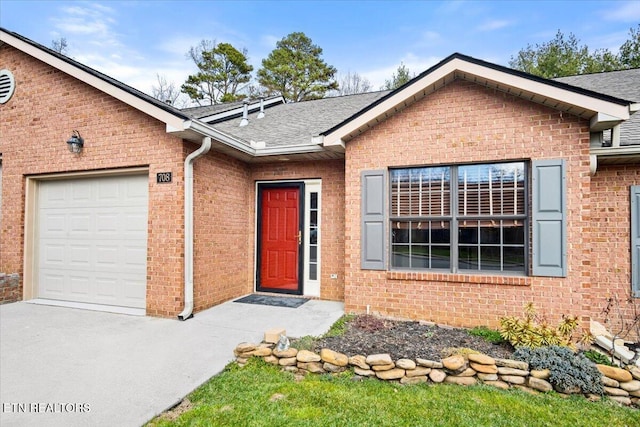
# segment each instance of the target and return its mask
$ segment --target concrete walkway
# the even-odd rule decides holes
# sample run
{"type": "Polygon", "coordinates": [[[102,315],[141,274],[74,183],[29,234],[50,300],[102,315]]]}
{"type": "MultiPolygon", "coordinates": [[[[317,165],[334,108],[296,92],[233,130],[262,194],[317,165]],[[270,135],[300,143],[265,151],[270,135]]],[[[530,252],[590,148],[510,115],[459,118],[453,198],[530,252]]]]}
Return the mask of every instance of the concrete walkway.
{"type": "Polygon", "coordinates": [[[16,426],[139,426],[178,402],[186,395],[223,369],[233,358],[233,348],[242,341],[259,342],[265,330],[277,327],[285,328],[288,336],[321,335],[343,314],[343,303],[312,300],[295,309],[228,302],[197,314],[187,321],[142,317],[32,304],[22,302],[0,305],[0,423],[3,427],[16,426]]]}

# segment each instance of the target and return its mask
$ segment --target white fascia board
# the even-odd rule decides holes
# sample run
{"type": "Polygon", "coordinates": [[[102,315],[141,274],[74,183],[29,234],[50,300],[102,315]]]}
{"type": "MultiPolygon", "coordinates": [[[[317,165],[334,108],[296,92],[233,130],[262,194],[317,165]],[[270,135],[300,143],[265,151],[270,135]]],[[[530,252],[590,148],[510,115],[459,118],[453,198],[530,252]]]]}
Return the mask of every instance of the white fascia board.
{"type": "Polygon", "coordinates": [[[610,116],[617,117],[619,121],[627,120],[629,116],[629,106],[610,102],[534,80],[466,61],[459,58],[455,58],[392,96],[368,111],[325,136],[325,146],[336,145],[345,137],[372,122],[425,90],[450,75],[457,72],[473,75],[485,80],[492,81],[524,91],[529,92],[564,103],[577,106],[590,111],[601,112],[610,116]]]}
{"type": "Polygon", "coordinates": [[[269,147],[257,149],[255,155],[258,156],[268,156],[283,155],[300,154],[320,152],[325,151],[322,147],[316,144],[309,144],[307,145],[283,146],[269,147]]]}
{"type": "Polygon", "coordinates": [[[87,72],[40,49],[17,38],[10,34],[0,31],[0,40],[29,55],[75,78],[97,89],[166,124],[176,127],[180,127],[184,119],[158,107],[87,72]]]}
{"type": "Polygon", "coordinates": [[[590,119],[590,131],[602,131],[613,127],[619,124],[623,121],[618,117],[611,116],[600,112],[598,112],[590,119]]]}
{"type": "Polygon", "coordinates": [[[640,145],[626,145],[628,146],[608,147],[593,147],[589,150],[591,155],[596,155],[600,157],[615,156],[640,155],[640,145]]]}
{"type": "Polygon", "coordinates": [[[640,111],[640,103],[634,103],[629,106],[629,111],[632,113],[636,113],[634,112],[640,111]]]}
{"type": "Polygon", "coordinates": [[[206,124],[196,120],[188,120],[183,122],[183,130],[192,130],[204,136],[210,137],[215,140],[241,152],[247,154],[254,156],[256,155],[256,149],[245,143],[229,135],[211,127],[206,124]]]}

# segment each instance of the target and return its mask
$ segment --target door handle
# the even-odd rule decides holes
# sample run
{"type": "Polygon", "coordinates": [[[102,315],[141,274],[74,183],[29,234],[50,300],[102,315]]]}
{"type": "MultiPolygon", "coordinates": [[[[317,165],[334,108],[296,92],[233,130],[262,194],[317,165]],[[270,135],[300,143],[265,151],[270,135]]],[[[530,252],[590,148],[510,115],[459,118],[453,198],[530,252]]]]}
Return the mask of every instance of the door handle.
{"type": "Polygon", "coordinates": [[[301,245],[302,241],[302,234],[301,230],[299,230],[298,235],[298,244],[301,245]]]}

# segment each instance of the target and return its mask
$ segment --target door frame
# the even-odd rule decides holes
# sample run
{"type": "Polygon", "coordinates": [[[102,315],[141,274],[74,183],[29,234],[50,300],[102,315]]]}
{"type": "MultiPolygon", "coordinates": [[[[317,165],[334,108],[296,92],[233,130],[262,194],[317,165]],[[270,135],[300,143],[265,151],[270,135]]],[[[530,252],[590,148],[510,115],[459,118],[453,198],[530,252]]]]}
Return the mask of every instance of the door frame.
{"type": "Polygon", "coordinates": [[[304,244],[300,243],[298,246],[298,260],[297,264],[298,286],[297,290],[286,290],[274,288],[265,288],[260,286],[260,274],[262,262],[262,228],[263,224],[262,209],[262,204],[263,190],[277,188],[286,188],[297,187],[299,197],[298,210],[298,231],[301,237],[301,242],[305,242],[305,221],[305,185],[304,181],[284,181],[282,182],[257,182],[256,215],[256,257],[255,280],[255,290],[261,292],[268,292],[297,295],[303,295],[304,289],[304,244]]]}

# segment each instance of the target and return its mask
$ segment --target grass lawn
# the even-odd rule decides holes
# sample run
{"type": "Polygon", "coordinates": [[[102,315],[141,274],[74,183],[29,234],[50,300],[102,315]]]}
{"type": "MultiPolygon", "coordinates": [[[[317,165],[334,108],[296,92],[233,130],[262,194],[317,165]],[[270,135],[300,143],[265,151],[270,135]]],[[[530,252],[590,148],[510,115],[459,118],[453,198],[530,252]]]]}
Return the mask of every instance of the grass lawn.
{"type": "Polygon", "coordinates": [[[517,390],[503,391],[487,386],[470,387],[428,384],[407,386],[375,380],[354,381],[352,373],[346,372],[337,376],[323,375],[310,375],[297,382],[292,374],[281,372],[279,368],[256,359],[251,361],[242,369],[231,363],[224,371],[189,395],[192,407],[173,421],[158,418],[147,424],[151,426],[400,426],[540,426],[595,427],[640,426],[640,411],[621,407],[609,401],[590,402],[580,396],[565,399],[553,394],[532,395],[517,390]]]}

